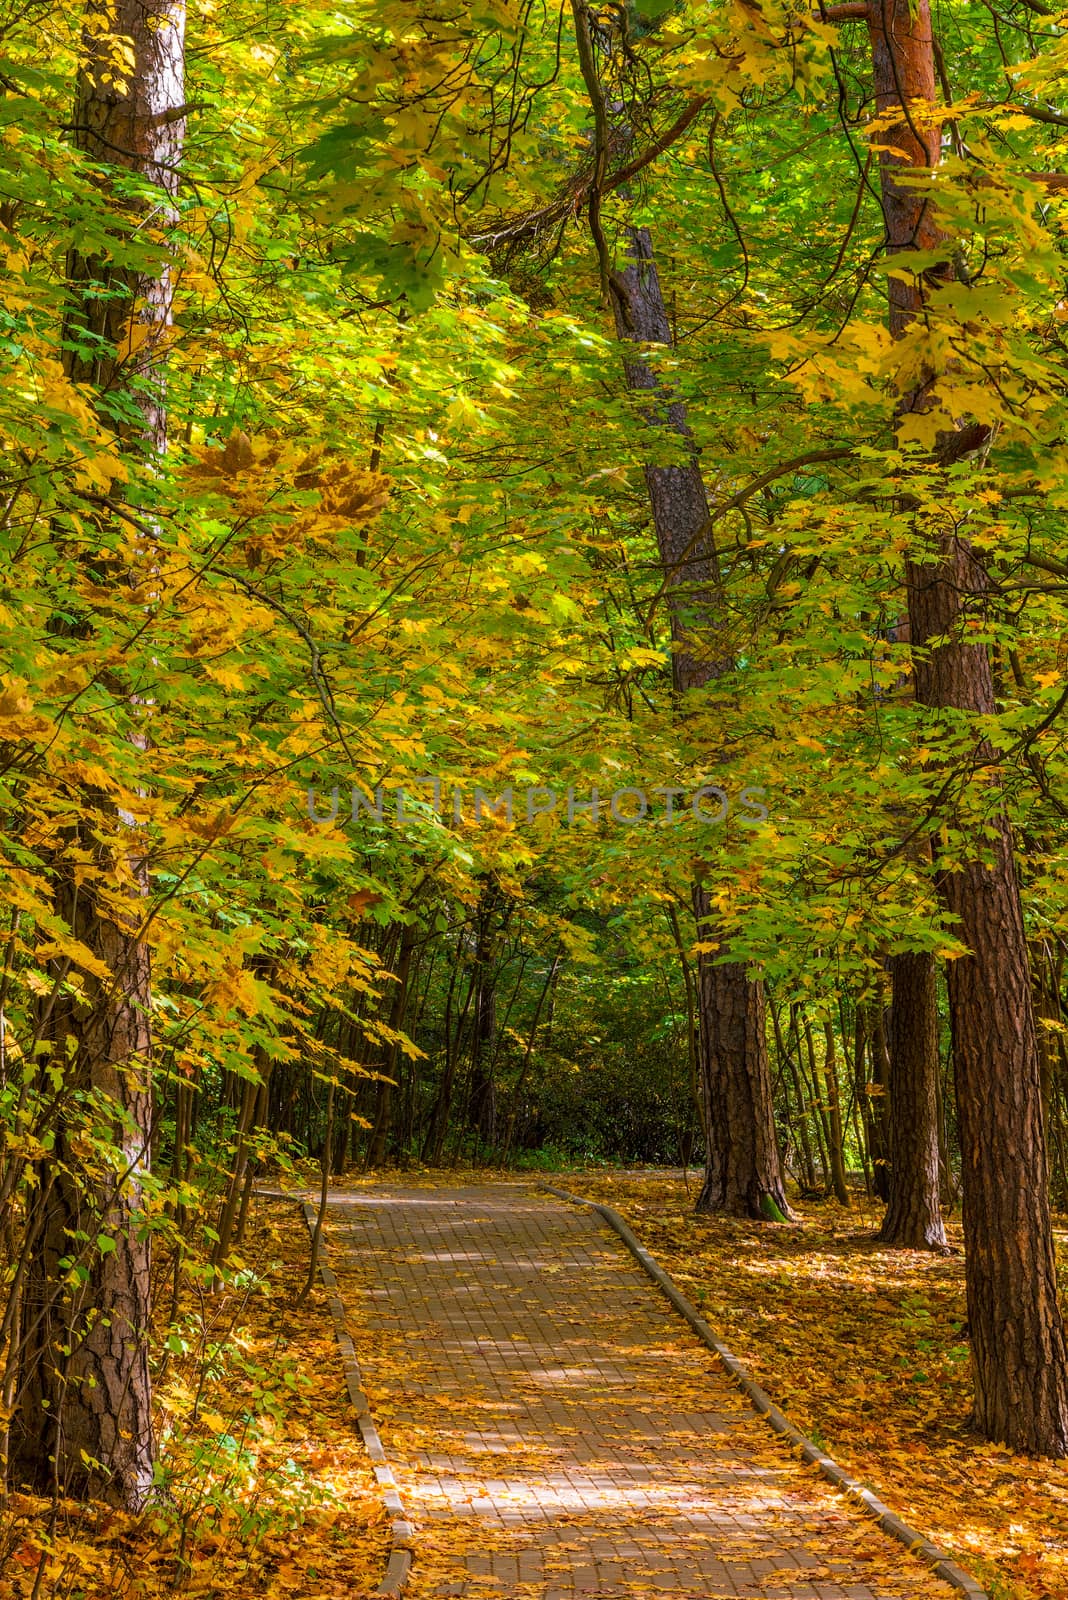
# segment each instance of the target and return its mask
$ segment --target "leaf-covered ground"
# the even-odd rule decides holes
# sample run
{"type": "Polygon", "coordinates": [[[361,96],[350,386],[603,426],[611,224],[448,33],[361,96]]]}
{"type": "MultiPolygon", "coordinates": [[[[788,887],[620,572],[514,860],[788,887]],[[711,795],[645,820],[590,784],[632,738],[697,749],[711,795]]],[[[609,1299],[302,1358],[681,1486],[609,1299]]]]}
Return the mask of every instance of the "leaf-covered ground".
{"type": "Polygon", "coordinates": [[[157,1382],[157,1404],[168,1472],[168,1501],[135,1520],[104,1507],[13,1496],[0,1521],[0,1600],[149,1600],[173,1594],[198,1600],[346,1600],[371,1593],[385,1571],[389,1529],[353,1417],[321,1285],[301,1308],[292,1303],[307,1271],[309,1240],[303,1219],[295,1204],[260,1200],[234,1286],[218,1296],[191,1294],[184,1308],[182,1344],[157,1382]]]}
{"type": "Polygon", "coordinates": [[[362,1361],[364,1384],[416,1535],[410,1600],[457,1593],[546,1600],[565,1596],[729,1595],[842,1593],[853,1596],[950,1599],[952,1591],[793,1457],[596,1218],[506,1174],[492,1183],[479,1171],[461,1185],[393,1177],[360,1194],[336,1192],[328,1216],[331,1259],[362,1361]]]}
{"type": "MultiPolygon", "coordinates": [[[[772,1225],[693,1216],[694,1183],[688,1193],[681,1179],[602,1174],[561,1180],[571,1191],[615,1206],[788,1417],[920,1531],[934,1538],[989,1588],[997,1600],[1063,1600],[1068,1593],[1068,1463],[1028,1460],[978,1438],[968,1427],[969,1383],[963,1259],[881,1248],[872,1237],[882,1210],[860,1195],[852,1213],[832,1203],[799,1206],[796,1224],[772,1225]]],[[[1068,1262],[1068,1236],[1057,1230],[1062,1263],[1068,1262]]],[[[961,1245],[960,1227],[949,1226],[953,1244],[961,1245]]]]}

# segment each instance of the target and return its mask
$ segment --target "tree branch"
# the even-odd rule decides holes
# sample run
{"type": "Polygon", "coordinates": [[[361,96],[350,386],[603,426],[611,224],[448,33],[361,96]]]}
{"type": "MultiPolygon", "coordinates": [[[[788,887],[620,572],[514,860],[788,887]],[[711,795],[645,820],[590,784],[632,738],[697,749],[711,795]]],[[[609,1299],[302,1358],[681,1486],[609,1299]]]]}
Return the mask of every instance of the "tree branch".
{"type": "Polygon", "coordinates": [[[664,579],[650,605],[643,624],[648,630],[657,607],[667,592],[672,576],[685,566],[697,547],[720,521],[732,510],[738,509],[756,493],[778,479],[808,465],[853,458],[857,451],[852,447],[845,446],[808,452],[783,462],[752,479],[733,496],[717,505],[708,518],[697,530],[678,557],[665,572],[664,579]]]}

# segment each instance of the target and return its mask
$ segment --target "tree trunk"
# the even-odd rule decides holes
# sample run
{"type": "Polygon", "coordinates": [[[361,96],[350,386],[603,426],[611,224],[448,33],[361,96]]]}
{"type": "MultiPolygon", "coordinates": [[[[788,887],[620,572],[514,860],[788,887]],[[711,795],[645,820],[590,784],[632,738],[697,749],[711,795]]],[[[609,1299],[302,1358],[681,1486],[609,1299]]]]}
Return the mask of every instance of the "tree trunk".
{"type": "Polygon", "coordinates": [[[833,1025],[829,1017],[824,1020],[825,1051],[823,1075],[828,1111],[828,1129],[832,1184],[836,1198],[843,1207],[849,1208],[851,1204],[844,1154],[844,1133],[839,1090],[833,1025]]]}
{"type": "Polygon", "coordinates": [[[791,1049],[783,1036],[777,1010],[773,1005],[771,1009],[778,1054],[785,1079],[792,1087],[797,1106],[796,1117],[797,1136],[800,1149],[803,1169],[803,1187],[811,1193],[816,1187],[816,1174],[809,1134],[809,1121],[807,1104],[791,1049]]]}
{"type": "Polygon", "coordinates": [[[509,1160],[522,1094],[533,1057],[542,1010],[553,988],[562,959],[562,950],[558,948],[552,959],[544,984],[539,995],[527,1041],[523,1060],[511,1093],[511,1102],[507,1120],[506,1132],[500,1157],[500,1166],[506,1167],[509,1160]]]}
{"type": "MultiPolygon", "coordinates": [[[[40,1487],[80,1496],[97,1495],[136,1511],[152,1489],[154,1454],[147,1342],[150,1302],[150,1243],[142,1219],[142,1178],[148,1167],[152,1130],[149,950],[137,937],[149,881],[132,818],[120,818],[130,843],[103,843],[95,829],[76,829],[71,855],[94,864],[96,874],[76,873],[57,859],[57,910],[99,965],[58,969],[59,995],[40,1028],[55,1067],[67,1062],[72,1109],[59,1129],[39,1241],[30,1265],[20,1413],[13,1429],[17,1468],[40,1487]],[[93,1096],[96,1132],[122,1150],[118,1173],[85,1155],[85,1095],[93,1096]],[[114,904],[125,896],[130,913],[116,915],[114,904]],[[76,972],[80,996],[65,981],[76,972]]],[[[160,191],[150,208],[157,231],[171,222],[184,134],[184,8],[180,0],[115,0],[87,25],[73,119],[74,142],[95,161],[140,175],[160,191]],[[128,41],[132,54],[121,84],[114,76],[115,37],[128,41]]],[[[92,387],[98,412],[115,425],[129,451],[158,457],[166,450],[166,396],[162,369],[171,317],[171,282],[166,265],[136,272],[73,252],[67,265],[72,294],[64,332],[69,376],[92,387]]],[[[103,571],[96,581],[127,582],[126,571],[103,571]]],[[[116,191],[116,209],[132,205],[116,191]]]]}
{"type": "Polygon", "coordinates": [[[893,991],[888,1044],[890,1063],[890,1155],[888,1207],[878,1237],[883,1243],[904,1248],[946,1250],[946,1238],[940,1208],[938,1113],[938,1067],[937,971],[932,954],[905,952],[892,957],[893,991]]]}
{"type": "MultiPolygon", "coordinates": [[[[705,1175],[696,1209],[781,1220],[789,1215],[776,1136],[762,982],[749,980],[743,963],[716,961],[713,951],[698,952],[699,1057],[707,1141],[705,1175]]],[[[679,465],[646,464],[644,472],[666,585],[674,646],[674,683],[681,700],[727,669],[731,658],[723,643],[719,567],[710,536],[699,537],[710,516],[700,467],[692,460],[679,465]],[[695,630],[703,630],[719,659],[697,651],[695,630]]],[[[612,280],[616,332],[621,341],[671,345],[671,331],[647,229],[627,229],[629,263],[612,280]]],[[[660,393],[658,377],[646,361],[624,360],[627,387],[652,394],[653,402],[644,414],[646,425],[690,449],[690,433],[683,403],[660,393]]],[[[695,882],[691,898],[702,944],[715,944],[715,921],[706,892],[695,882]]]]}
{"type": "Polygon", "coordinates": [[[457,976],[460,969],[458,950],[452,963],[443,1016],[444,1064],[441,1079],[428,1121],[420,1158],[424,1163],[433,1166],[440,1165],[447,1131],[459,1048],[459,1037],[473,989],[473,975],[470,983],[458,1026],[454,1033],[452,1025],[453,1003],[457,976]]]}
{"type": "Polygon", "coordinates": [[[494,1042],[497,1030],[496,977],[493,962],[493,924],[497,899],[495,891],[491,888],[484,892],[479,909],[475,953],[475,977],[476,983],[471,1043],[471,1072],[468,1099],[468,1121],[477,1132],[483,1151],[495,1147],[497,1131],[497,1102],[494,1072],[494,1042]]]}
{"type": "Polygon", "coordinates": [[[825,1090],[821,1088],[820,1078],[817,1066],[812,1026],[808,1015],[804,1012],[802,1022],[805,1044],[805,1057],[808,1067],[808,1084],[813,1097],[817,1134],[824,1184],[833,1187],[831,1144],[831,1133],[829,1117],[829,1108],[824,1098],[825,1090]]]}
{"type": "Polygon", "coordinates": [[[84,1002],[63,993],[52,1009],[44,1035],[56,1064],[70,1060],[69,1093],[97,1097],[92,1123],[95,1139],[110,1141],[121,1151],[121,1169],[113,1173],[95,1156],[86,1159],[88,1108],[83,1099],[60,1122],[50,1163],[53,1181],[42,1189],[43,1218],[28,1270],[20,1407],[13,1429],[16,1474],[41,1491],[104,1499],[138,1510],[150,1492],[155,1455],[147,1342],[151,1300],[149,1243],[142,1221],[142,1176],[148,1169],[152,1119],[150,1083],[150,968],[147,948],[101,914],[84,886],[80,894],[73,890],[62,910],[74,933],[106,967],[107,979],[83,972],[84,1002]]]}
{"type": "MultiPolygon", "coordinates": [[[[774,1125],[765,1022],[764,985],[746,981],[744,969],[736,964],[718,965],[706,960],[699,964],[698,981],[704,1095],[709,1137],[704,1180],[697,1204],[697,1211],[722,1211],[735,1215],[783,1220],[789,1213],[781,1175],[781,1163],[774,1125]]],[[[706,913],[701,890],[694,888],[695,906],[699,916],[706,913]]]]}
{"type": "Polygon", "coordinates": [[[885,1203],[889,1203],[890,1191],[889,1102],[891,1069],[886,1026],[886,1009],[881,996],[871,1007],[872,1082],[877,1092],[868,1098],[872,1109],[872,1122],[870,1131],[874,1187],[877,1196],[885,1203]]]}
{"type": "MultiPolygon", "coordinates": [[[[984,858],[938,874],[939,893],[969,954],[949,963],[948,984],[962,1168],[969,1318],[975,1381],[975,1420],[983,1434],[1023,1453],[1068,1456],[1068,1371],[1050,1214],[1040,1067],[1027,948],[1009,820],[998,804],[990,821],[995,837],[984,858]]],[[[950,538],[938,568],[910,563],[908,578],[913,640],[919,646],[938,636],[950,640],[916,662],[917,695],[923,704],[993,716],[996,709],[987,647],[961,642],[962,616],[969,598],[983,594],[986,574],[965,544],[950,538]]],[[[995,753],[980,741],[976,762],[993,763],[995,753]]]]}
{"type": "MultiPolygon", "coordinates": [[[[853,1054],[852,1061],[854,1096],[854,1123],[861,1152],[867,1195],[873,1194],[873,1182],[871,1165],[873,1148],[871,1133],[873,1118],[867,1089],[866,1060],[868,1045],[867,1012],[864,1003],[858,999],[855,1007],[853,1037],[853,1054]]],[[[843,1009],[843,1029],[846,1023],[843,1009]]]]}
{"type": "MultiPolygon", "coordinates": [[[[700,1051],[698,1006],[694,974],[688,958],[676,907],[673,901],[669,901],[667,911],[683,978],[686,1006],[687,1069],[690,1098],[696,1125],[700,1127],[707,1151],[709,1147],[709,1133],[707,1121],[707,1110],[703,1092],[703,1085],[698,1069],[700,1051]]],[[[690,1138],[684,1166],[688,1166],[693,1142],[690,1138]]]]}
{"type": "MultiPolygon", "coordinates": [[[[387,1046],[378,1087],[375,1121],[372,1130],[366,1162],[367,1168],[381,1167],[385,1163],[392,1124],[392,1094],[398,1070],[400,1047],[395,1041],[390,1041],[387,1046]]],[[[388,1016],[388,1026],[391,1032],[398,1032],[403,1028],[408,999],[413,955],[418,941],[418,924],[413,921],[404,925],[401,934],[394,988],[388,1016]]]]}
{"type": "MultiPolygon", "coordinates": [[[[158,187],[161,198],[152,206],[154,228],[172,223],[184,137],[184,0],[113,0],[103,8],[92,8],[93,24],[83,34],[87,63],[80,76],[73,118],[74,143],[96,161],[138,174],[158,187]],[[133,48],[132,66],[116,72],[113,38],[126,38],[133,48]]],[[[68,260],[68,276],[74,292],[66,324],[68,372],[75,381],[91,385],[101,412],[118,417],[121,433],[163,455],[167,446],[166,390],[163,372],[171,313],[172,283],[166,264],[150,275],[118,267],[109,258],[86,258],[75,250],[68,260]]]]}
{"type": "MultiPolygon", "coordinates": [[[[1049,1207],[1039,1062],[1026,941],[1009,820],[995,793],[991,793],[990,841],[982,858],[938,873],[939,893],[969,954],[949,963],[948,988],[962,1162],[968,1301],[975,1388],[975,1422],[985,1435],[1021,1452],[1059,1457],[1068,1454],[1068,1372],[1049,1207]]],[[[877,113],[901,116],[880,132],[880,173],[888,253],[936,250],[941,239],[930,203],[921,192],[900,185],[901,169],[932,169],[940,159],[941,131],[935,109],[935,63],[929,0],[872,0],[868,11],[877,113]]],[[[980,557],[949,528],[936,539],[927,560],[910,559],[905,571],[917,701],[926,706],[988,716],[996,712],[991,662],[986,645],[965,642],[969,620],[983,612],[988,579],[980,557]]],[[[923,303],[926,281],[949,271],[935,266],[911,284],[890,278],[890,323],[895,336],[904,331],[923,303]]],[[[902,402],[903,409],[922,409],[928,385],[918,384],[902,402]]],[[[993,767],[994,752],[977,738],[975,761],[993,767]]]]}
{"type": "MultiPolygon", "coordinates": [[[[705,1177],[697,1209],[722,1209],[744,1215],[782,1220],[789,1214],[775,1134],[762,983],[750,983],[742,963],[715,964],[713,949],[698,953],[701,1071],[708,1128],[705,1177]]],[[[623,357],[627,387],[650,395],[650,404],[641,412],[653,456],[668,446],[684,460],[669,466],[647,461],[644,472],[665,583],[673,640],[673,678],[678,697],[705,685],[730,667],[731,653],[724,643],[721,585],[704,481],[696,460],[684,404],[663,390],[649,362],[623,357]],[[704,632],[706,646],[699,654],[698,641],[704,632]]],[[[594,119],[594,187],[589,220],[600,258],[603,285],[612,306],[617,336],[621,343],[672,346],[672,334],[647,228],[626,228],[628,262],[622,271],[608,273],[607,245],[600,225],[598,185],[603,174],[610,134],[608,109],[597,63],[598,45],[587,0],[571,0],[579,62],[594,119]]],[[[695,880],[691,898],[702,944],[716,946],[716,931],[705,892],[695,880]]]]}

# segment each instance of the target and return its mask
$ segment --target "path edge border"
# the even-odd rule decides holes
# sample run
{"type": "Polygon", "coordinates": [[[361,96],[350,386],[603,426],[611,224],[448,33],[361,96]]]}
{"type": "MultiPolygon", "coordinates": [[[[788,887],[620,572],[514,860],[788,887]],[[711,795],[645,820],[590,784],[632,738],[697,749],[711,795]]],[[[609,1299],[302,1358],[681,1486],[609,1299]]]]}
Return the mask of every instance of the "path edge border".
{"type": "Polygon", "coordinates": [[[971,1600],[990,1600],[989,1592],[941,1549],[898,1517],[870,1490],[848,1474],[821,1449],[794,1426],[707,1323],[666,1272],[642,1244],[622,1216],[611,1207],[571,1193],[545,1181],[538,1185],[558,1198],[594,1210],[618,1237],[704,1344],[717,1355],[731,1378],[775,1431],[798,1449],[802,1459],[814,1465],[823,1477],[855,1501],[890,1536],[927,1562],[937,1575],[971,1600]]]}
{"type": "MultiPolygon", "coordinates": [[[[408,1518],[393,1472],[389,1465],[365,1391],[353,1341],[348,1329],[344,1305],[340,1297],[336,1278],[330,1265],[324,1239],[320,1238],[318,1257],[319,1274],[326,1291],[329,1312],[341,1358],[349,1399],[356,1415],[357,1425],[385,1505],[391,1518],[390,1531],[391,1546],[384,1577],[372,1594],[380,1600],[389,1600],[404,1593],[414,1560],[414,1529],[408,1518]]],[[[318,1209],[302,1197],[289,1195],[300,1208],[313,1241],[318,1209]]]]}

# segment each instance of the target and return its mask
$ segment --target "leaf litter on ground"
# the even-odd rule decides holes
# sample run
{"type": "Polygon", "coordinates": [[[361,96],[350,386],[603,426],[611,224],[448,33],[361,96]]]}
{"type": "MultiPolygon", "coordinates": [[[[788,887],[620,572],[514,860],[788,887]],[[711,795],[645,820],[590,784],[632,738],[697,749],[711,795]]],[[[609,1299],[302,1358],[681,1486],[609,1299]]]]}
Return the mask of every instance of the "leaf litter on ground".
{"type": "MultiPolygon", "coordinates": [[[[795,1424],[915,1528],[941,1546],[1001,1600],[1064,1600],[1068,1593],[1068,1463],[1025,1458],[983,1439],[969,1426],[970,1383],[961,1228],[951,1220],[946,1229],[958,1253],[950,1256],[885,1248],[874,1239],[882,1212],[878,1202],[858,1193],[852,1211],[833,1202],[794,1202],[797,1222],[776,1224],[694,1214],[695,1187],[676,1177],[598,1172],[566,1177],[564,1187],[617,1209],[717,1333],[795,1424]]],[[[1058,1219],[1057,1240],[1062,1269],[1068,1265],[1068,1219],[1058,1219]]]]}
{"type": "MultiPolygon", "coordinates": [[[[664,1559],[661,1538],[671,1539],[681,1510],[692,1494],[710,1492],[700,1480],[709,1440],[687,1420],[708,1411],[708,1369],[716,1364],[666,1306],[658,1347],[644,1352],[656,1368],[650,1393],[633,1389],[593,1397],[619,1406],[618,1440],[632,1463],[647,1462],[660,1503],[575,1510],[555,1504],[546,1512],[545,1492],[573,1469],[566,1443],[572,1430],[561,1419],[554,1424],[555,1442],[526,1438],[508,1440],[503,1459],[484,1444],[486,1413],[499,1403],[461,1392],[448,1392],[434,1376],[433,1347],[442,1330],[409,1327],[402,1312],[389,1305],[390,1263],[366,1248],[345,1251],[338,1236],[329,1248],[371,1406],[409,1514],[417,1525],[415,1566],[408,1590],[410,1600],[501,1591],[520,1600],[543,1600],[545,1593],[572,1592],[567,1575],[579,1573],[604,1535],[637,1543],[626,1577],[609,1585],[612,1591],[649,1595],[654,1571],[644,1574],[643,1533],[654,1564],[664,1559]],[[672,1409],[671,1444],[685,1451],[683,1462],[664,1457],[662,1433],[637,1440],[628,1422],[636,1407],[657,1416],[672,1409]],[[517,1512],[513,1522],[478,1513],[477,1503],[490,1493],[497,1510],[517,1512]],[[533,1578],[521,1564],[540,1551],[541,1577],[533,1578]]],[[[760,1534],[782,1523],[784,1543],[793,1544],[797,1507],[810,1494],[821,1507],[820,1536],[805,1543],[803,1568],[792,1571],[792,1582],[864,1582],[865,1591],[914,1600],[953,1593],[847,1502],[828,1514],[828,1487],[763,1423],[740,1394],[716,1401],[751,1465],[751,1480],[712,1490],[732,1531],[686,1532],[685,1546],[736,1562],[758,1561],[769,1552],[760,1534]]],[[[439,1174],[381,1174],[383,1184],[435,1188],[508,1181],[527,1191],[537,1185],[508,1174],[461,1172],[439,1174]]],[[[677,1215],[685,1191],[670,1184],[655,1192],[643,1184],[633,1198],[659,1201],[665,1242],[681,1246],[685,1268],[688,1231],[677,1215]]],[[[608,1356],[633,1354],[633,1346],[613,1343],[613,1328],[592,1294],[577,1297],[576,1338],[595,1328],[608,1356]]],[[[601,1177],[583,1185],[591,1196],[627,1202],[622,1182],[607,1185],[601,1177]]],[[[782,1570],[753,1579],[771,1594],[782,1589],[782,1570]]],[[[539,1379],[517,1374],[516,1397],[543,1387],[539,1379]]],[[[760,1292],[775,1316],[782,1297],[762,1284],[760,1292]]],[[[335,1188],[364,1192],[377,1181],[371,1176],[335,1188]]],[[[706,1598],[715,1592],[695,1573],[694,1593],[706,1598]]],[[[605,1262],[618,1259],[616,1244],[605,1240],[605,1262]]],[[[606,1442],[616,1433],[610,1421],[602,1432],[606,1442]]],[[[576,1576],[574,1593],[586,1592],[576,1576]]]]}
{"type": "Polygon", "coordinates": [[[188,1333],[196,1326],[209,1336],[169,1363],[156,1384],[157,1425],[164,1444],[165,1494],[137,1518],[104,1506],[14,1493],[0,1516],[0,1600],[163,1600],[348,1600],[371,1593],[384,1574],[389,1550],[389,1524],[352,1411],[323,1290],[319,1282],[302,1307],[292,1304],[307,1272],[309,1240],[303,1217],[292,1202],[258,1201],[234,1285],[209,1296],[186,1286],[182,1307],[188,1333]],[[247,1293],[249,1276],[259,1287],[247,1293]],[[216,1349],[209,1335],[219,1329],[216,1349]]]}

